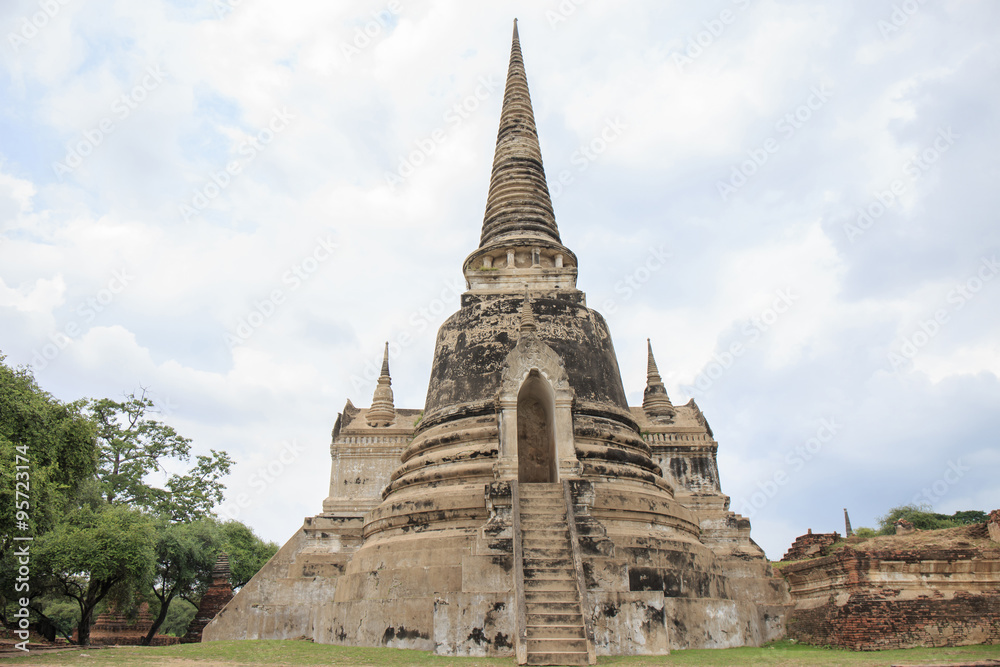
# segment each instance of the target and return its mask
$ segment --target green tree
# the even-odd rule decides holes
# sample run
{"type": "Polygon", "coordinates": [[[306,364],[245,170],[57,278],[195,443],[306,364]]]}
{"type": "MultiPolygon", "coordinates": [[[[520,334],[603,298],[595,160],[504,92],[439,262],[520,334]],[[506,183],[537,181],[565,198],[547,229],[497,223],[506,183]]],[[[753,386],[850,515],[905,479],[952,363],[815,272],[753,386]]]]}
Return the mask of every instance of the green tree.
{"type": "Polygon", "coordinates": [[[974,510],[959,511],[951,515],[932,512],[930,506],[920,506],[911,504],[891,508],[887,514],[879,518],[879,534],[888,535],[895,533],[895,523],[900,519],[904,519],[912,523],[914,527],[920,530],[937,530],[985,522],[988,516],[984,511],[974,510]]]}
{"type": "Polygon", "coordinates": [[[151,417],[156,405],[144,393],[128,395],[124,401],[101,399],[89,402],[89,413],[97,426],[97,440],[99,448],[98,475],[102,495],[108,504],[136,507],[155,515],[165,515],[174,521],[190,521],[207,516],[212,508],[222,501],[225,488],[220,479],[230,472],[232,461],[226,452],[210,450],[210,455],[197,455],[194,466],[184,474],[169,474],[162,488],[151,483],[149,476],[155,472],[167,473],[162,462],[167,459],[190,461],[190,440],[181,436],[170,426],[151,417]]]}
{"type": "Polygon", "coordinates": [[[985,511],[977,510],[967,510],[965,511],[959,511],[952,515],[952,520],[961,525],[968,525],[984,523],[988,520],[988,515],[985,511]]]}
{"type": "Polygon", "coordinates": [[[148,633],[143,640],[143,645],[149,645],[168,616],[172,601],[177,597],[190,598],[200,588],[204,588],[204,581],[210,578],[222,541],[222,533],[218,524],[212,519],[202,519],[187,523],[177,523],[161,522],[157,527],[156,563],[151,592],[159,602],[159,610],[148,633]]]}
{"type": "Polygon", "coordinates": [[[222,524],[223,542],[222,550],[227,554],[231,571],[230,582],[235,591],[241,589],[277,552],[279,548],[276,543],[264,540],[257,536],[250,527],[236,520],[231,520],[222,524]]]}
{"type": "Polygon", "coordinates": [[[35,542],[36,563],[43,578],[48,579],[51,587],[77,602],[80,612],[79,643],[88,645],[95,607],[116,588],[124,595],[147,587],[152,577],[156,553],[156,535],[152,521],[139,511],[125,507],[104,505],[95,509],[85,506],[74,511],[61,523],[35,542]]]}
{"type": "Polygon", "coordinates": [[[14,598],[33,597],[43,593],[32,581],[29,590],[18,590],[13,550],[15,536],[41,536],[62,520],[65,514],[95,489],[95,469],[97,454],[94,425],[82,412],[83,402],[61,403],[40,388],[28,367],[12,368],[3,363],[5,358],[0,353],[0,621],[8,622],[8,606],[14,598]]]}
{"type": "Polygon", "coordinates": [[[169,611],[160,629],[160,634],[182,637],[186,634],[189,627],[197,612],[198,607],[186,599],[183,598],[170,605],[169,611]]]}

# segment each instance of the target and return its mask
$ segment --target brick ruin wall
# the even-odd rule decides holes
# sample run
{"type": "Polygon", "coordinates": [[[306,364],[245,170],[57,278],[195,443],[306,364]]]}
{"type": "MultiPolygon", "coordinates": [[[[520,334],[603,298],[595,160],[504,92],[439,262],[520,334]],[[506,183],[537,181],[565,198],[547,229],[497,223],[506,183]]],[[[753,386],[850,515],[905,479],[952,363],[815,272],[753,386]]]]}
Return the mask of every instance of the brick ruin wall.
{"type": "Polygon", "coordinates": [[[796,561],[815,557],[821,555],[824,548],[831,546],[842,538],[838,532],[828,533],[812,533],[810,529],[808,533],[797,538],[782,558],[780,562],[796,561]]]}
{"type": "Polygon", "coordinates": [[[781,570],[790,583],[794,608],[789,617],[787,636],[807,643],[861,650],[897,649],[924,646],[951,646],[1000,643],[1000,550],[964,549],[925,550],[915,551],[887,551],[866,553],[844,549],[830,556],[787,565],[781,570]]]}

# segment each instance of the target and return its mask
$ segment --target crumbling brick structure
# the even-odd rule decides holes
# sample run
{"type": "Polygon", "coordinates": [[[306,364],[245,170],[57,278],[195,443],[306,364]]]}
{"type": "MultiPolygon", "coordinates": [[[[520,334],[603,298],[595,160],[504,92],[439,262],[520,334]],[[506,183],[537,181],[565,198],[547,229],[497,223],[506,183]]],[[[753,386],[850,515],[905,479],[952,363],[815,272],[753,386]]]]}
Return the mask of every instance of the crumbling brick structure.
{"type": "MultiPolygon", "coordinates": [[[[113,609],[99,615],[96,619],[90,634],[90,644],[96,646],[136,646],[141,645],[142,641],[151,628],[153,620],[148,607],[148,603],[143,603],[139,609],[136,617],[133,621],[113,609]]],[[[179,638],[158,634],[153,637],[150,646],[165,646],[177,643],[179,638]]]]}
{"type": "Polygon", "coordinates": [[[796,561],[823,555],[823,550],[831,546],[835,543],[841,540],[841,536],[838,532],[813,534],[810,528],[808,533],[797,538],[781,560],[783,562],[796,561]]]}
{"type": "Polygon", "coordinates": [[[219,553],[212,574],[213,582],[201,598],[198,610],[189,625],[187,633],[180,641],[184,643],[197,643],[202,641],[202,631],[228,603],[235,596],[229,579],[230,571],[228,556],[224,553],[219,553]]]}
{"type": "MultiPolygon", "coordinates": [[[[946,534],[945,546],[912,548],[912,536],[882,538],[839,550],[834,554],[784,566],[781,573],[789,580],[794,607],[788,621],[788,636],[807,643],[828,645],[859,650],[895,649],[922,646],[951,646],[1000,643],[1000,550],[985,538],[984,524],[976,526],[932,532],[946,534]],[[911,548],[891,548],[894,543],[901,546],[911,538],[911,548]]],[[[918,531],[926,540],[930,532],[918,531]]]]}

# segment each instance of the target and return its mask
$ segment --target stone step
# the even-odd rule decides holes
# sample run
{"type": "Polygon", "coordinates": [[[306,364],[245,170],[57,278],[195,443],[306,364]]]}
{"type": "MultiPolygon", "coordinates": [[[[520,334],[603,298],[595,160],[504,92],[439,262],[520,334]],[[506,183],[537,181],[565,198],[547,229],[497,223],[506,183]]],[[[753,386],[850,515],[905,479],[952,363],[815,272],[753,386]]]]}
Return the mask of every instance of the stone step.
{"type": "Polygon", "coordinates": [[[525,599],[527,603],[558,602],[568,602],[579,603],[578,592],[574,591],[525,591],[525,599]]]}
{"type": "Polygon", "coordinates": [[[558,546],[570,549],[569,537],[565,535],[554,535],[539,531],[538,533],[526,535],[523,531],[521,534],[521,543],[528,547],[554,547],[558,546]]]}
{"type": "Polygon", "coordinates": [[[542,536],[550,535],[560,537],[564,539],[568,539],[569,531],[568,527],[564,524],[543,525],[540,523],[529,523],[527,526],[523,521],[521,527],[523,535],[542,536]]]}
{"type": "Polygon", "coordinates": [[[580,606],[578,602],[572,601],[542,602],[529,602],[526,602],[526,611],[530,618],[533,614],[573,614],[580,612],[580,606]]]}
{"type": "Polygon", "coordinates": [[[566,514],[558,512],[544,512],[540,511],[534,512],[527,512],[521,511],[521,526],[542,526],[549,527],[558,526],[564,528],[566,527],[566,514]]]}
{"type": "Polygon", "coordinates": [[[562,484],[558,483],[527,483],[519,485],[519,490],[522,495],[541,493],[556,493],[561,494],[563,493],[562,484]]]}
{"type": "Polygon", "coordinates": [[[533,519],[529,521],[522,520],[521,525],[522,535],[525,531],[552,532],[557,532],[561,534],[568,534],[568,529],[565,521],[560,519],[559,520],[543,521],[533,519]]]}
{"type": "Polygon", "coordinates": [[[529,568],[566,567],[575,568],[574,562],[570,556],[568,549],[565,555],[558,558],[549,558],[527,557],[523,558],[523,568],[529,568]]]}
{"type": "Polygon", "coordinates": [[[522,557],[526,560],[534,558],[553,559],[566,558],[571,551],[566,547],[533,547],[522,544],[522,557]]]}
{"type": "Polygon", "coordinates": [[[583,625],[570,623],[565,625],[528,625],[526,629],[526,634],[528,639],[576,639],[585,640],[585,630],[583,625]]]}
{"type": "Polygon", "coordinates": [[[570,579],[531,579],[525,578],[525,591],[578,591],[576,578],[570,579]]]}
{"type": "Polygon", "coordinates": [[[544,570],[570,570],[575,573],[575,568],[568,552],[561,558],[553,559],[524,558],[523,569],[544,570]]]}
{"type": "Polygon", "coordinates": [[[584,651],[581,652],[541,653],[528,653],[526,665],[589,665],[588,652],[584,651]]]}
{"type": "Polygon", "coordinates": [[[525,580],[549,579],[564,580],[576,580],[576,571],[572,568],[524,568],[524,576],[525,580]]]}
{"type": "Polygon", "coordinates": [[[578,609],[576,613],[558,613],[532,614],[527,617],[527,624],[531,626],[541,627],[554,626],[578,626],[583,627],[583,617],[578,609]]]}
{"type": "Polygon", "coordinates": [[[585,639],[585,631],[582,625],[569,624],[571,625],[527,625],[527,638],[564,638],[585,639]]]}
{"type": "Polygon", "coordinates": [[[530,638],[527,642],[527,647],[528,653],[553,653],[582,652],[586,653],[587,648],[585,639],[577,638],[530,638]]]}

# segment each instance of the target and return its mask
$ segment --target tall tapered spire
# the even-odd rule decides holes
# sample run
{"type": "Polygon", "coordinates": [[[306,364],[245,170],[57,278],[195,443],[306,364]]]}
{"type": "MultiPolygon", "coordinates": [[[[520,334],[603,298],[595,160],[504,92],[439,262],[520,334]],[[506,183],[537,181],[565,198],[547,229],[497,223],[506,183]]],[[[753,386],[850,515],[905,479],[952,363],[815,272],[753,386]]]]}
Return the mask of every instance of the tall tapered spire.
{"type": "Polygon", "coordinates": [[[517,22],[515,18],[509,67],[486,209],[481,238],[481,247],[500,237],[521,236],[549,239],[558,243],[560,239],[547,186],[519,40],[517,22]]]}
{"type": "Polygon", "coordinates": [[[643,405],[644,412],[651,418],[671,418],[676,415],[676,411],[669,398],[657,368],[651,347],[651,341],[647,339],[648,356],[647,361],[647,385],[644,392],[643,405]]]}
{"type": "Polygon", "coordinates": [[[366,415],[367,422],[373,427],[388,426],[395,421],[395,413],[388,360],[388,343],[386,341],[380,377],[378,379],[376,388],[374,392],[372,404],[366,415]]]}
{"type": "Polygon", "coordinates": [[[574,253],[561,242],[546,181],[520,46],[517,23],[515,19],[509,66],[480,244],[464,261],[463,271],[470,291],[516,298],[527,282],[535,295],[579,293],[576,288],[577,259],[574,253]]]}

